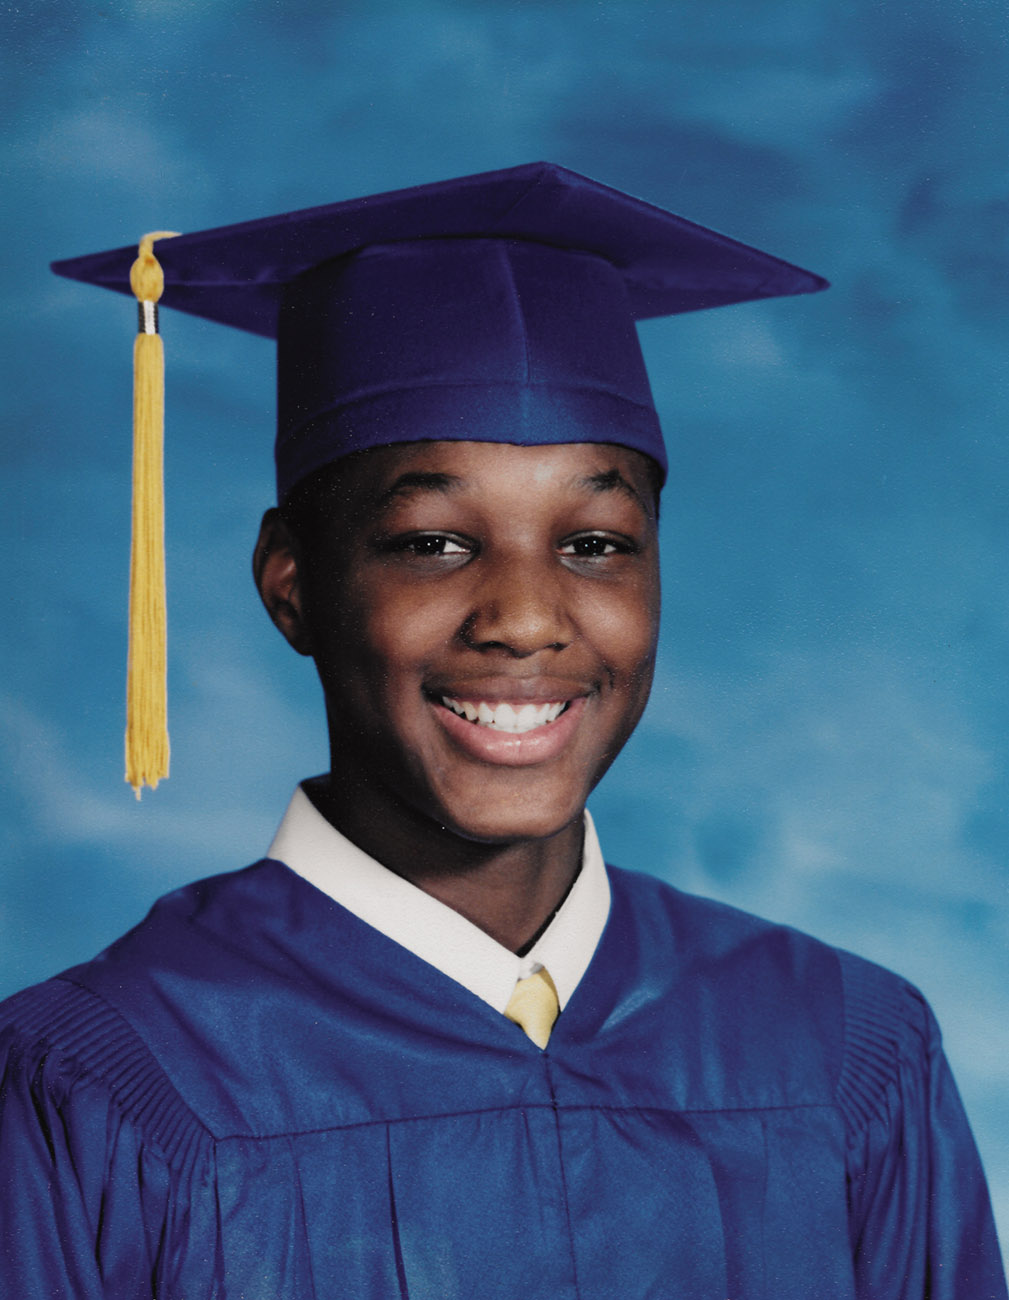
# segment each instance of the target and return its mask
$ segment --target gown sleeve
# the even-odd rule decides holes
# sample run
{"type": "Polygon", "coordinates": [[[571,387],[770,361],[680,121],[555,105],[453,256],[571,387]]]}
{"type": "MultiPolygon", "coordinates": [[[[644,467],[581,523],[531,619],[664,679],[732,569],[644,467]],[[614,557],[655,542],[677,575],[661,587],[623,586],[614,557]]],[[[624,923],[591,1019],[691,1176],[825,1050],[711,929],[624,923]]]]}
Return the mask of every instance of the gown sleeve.
{"type": "Polygon", "coordinates": [[[848,1123],[848,1169],[851,1236],[858,1300],[1006,1300],[1007,1291],[987,1188],[978,1153],[946,1058],[933,1014],[917,990],[877,967],[843,957],[846,1012],[846,1055],[838,1095],[848,1123]]]}
{"type": "Polygon", "coordinates": [[[156,1131],[165,1121],[164,1090],[152,1085],[153,1060],[117,1014],[82,989],[56,980],[16,996],[0,1009],[6,1027],[0,1030],[0,1296],[64,1300],[148,1300],[158,1292],[157,1280],[171,1236],[170,1209],[181,1171],[171,1142],[160,1142],[156,1131]]]}

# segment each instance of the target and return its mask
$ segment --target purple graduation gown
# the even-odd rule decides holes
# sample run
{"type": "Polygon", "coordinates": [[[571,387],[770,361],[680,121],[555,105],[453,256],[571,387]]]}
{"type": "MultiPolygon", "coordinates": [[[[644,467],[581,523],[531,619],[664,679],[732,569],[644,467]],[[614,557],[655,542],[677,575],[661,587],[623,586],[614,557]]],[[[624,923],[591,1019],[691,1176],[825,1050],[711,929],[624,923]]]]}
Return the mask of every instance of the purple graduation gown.
{"type": "Polygon", "coordinates": [[[24,1300],[343,1300],[662,1300],[1006,1300],[984,1177],[931,1014],[918,993],[892,974],[798,933],[685,894],[647,877],[611,869],[612,909],[600,946],[543,1052],[485,1003],[342,908],[275,860],[179,889],[103,955],[4,1003],[0,1189],[0,1294],[24,1300]]]}

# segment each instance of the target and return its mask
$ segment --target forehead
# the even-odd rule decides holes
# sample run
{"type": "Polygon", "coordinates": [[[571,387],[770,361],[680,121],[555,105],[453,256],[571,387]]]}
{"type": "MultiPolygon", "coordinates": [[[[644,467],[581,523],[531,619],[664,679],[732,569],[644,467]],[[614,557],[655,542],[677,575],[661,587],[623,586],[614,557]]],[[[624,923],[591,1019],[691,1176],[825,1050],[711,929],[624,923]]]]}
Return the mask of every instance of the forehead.
{"type": "Polygon", "coordinates": [[[604,443],[571,443],[531,446],[492,442],[440,441],[435,440],[376,448],[347,458],[339,467],[346,499],[371,510],[382,510],[387,502],[426,487],[455,494],[516,493],[539,487],[562,494],[595,494],[612,486],[640,497],[643,508],[650,509],[657,487],[659,469],[645,455],[619,445],[604,443]]]}

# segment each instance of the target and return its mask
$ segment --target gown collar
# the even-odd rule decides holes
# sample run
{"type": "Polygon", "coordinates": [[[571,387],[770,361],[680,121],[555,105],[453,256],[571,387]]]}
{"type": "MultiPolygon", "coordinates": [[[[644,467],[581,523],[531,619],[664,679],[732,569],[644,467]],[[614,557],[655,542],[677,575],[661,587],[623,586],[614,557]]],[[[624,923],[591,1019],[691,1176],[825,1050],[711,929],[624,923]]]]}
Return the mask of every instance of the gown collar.
{"type": "Polygon", "coordinates": [[[321,815],[299,785],[268,851],[268,857],[281,862],[363,921],[449,977],[503,1014],[517,980],[544,966],[554,980],[561,1009],[570,998],[589,965],[604,928],[610,909],[610,888],[593,821],[586,809],[582,867],[562,906],[529,953],[520,958],[454,910],[380,864],[344,836],[321,815]]]}

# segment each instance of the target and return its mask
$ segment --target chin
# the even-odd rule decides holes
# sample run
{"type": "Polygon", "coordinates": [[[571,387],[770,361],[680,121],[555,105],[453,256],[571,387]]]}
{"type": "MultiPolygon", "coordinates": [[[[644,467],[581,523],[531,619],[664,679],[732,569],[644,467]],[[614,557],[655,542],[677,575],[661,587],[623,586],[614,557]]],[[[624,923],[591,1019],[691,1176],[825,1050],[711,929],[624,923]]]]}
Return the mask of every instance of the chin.
{"type": "Polygon", "coordinates": [[[552,838],[582,816],[588,791],[553,793],[540,787],[538,791],[519,788],[505,793],[492,789],[493,783],[489,781],[480,798],[474,801],[440,800],[427,814],[449,831],[465,839],[479,843],[496,844],[552,838]]]}

